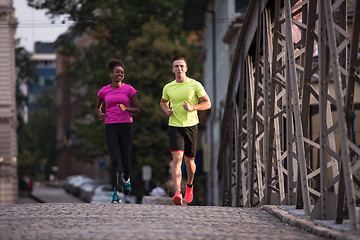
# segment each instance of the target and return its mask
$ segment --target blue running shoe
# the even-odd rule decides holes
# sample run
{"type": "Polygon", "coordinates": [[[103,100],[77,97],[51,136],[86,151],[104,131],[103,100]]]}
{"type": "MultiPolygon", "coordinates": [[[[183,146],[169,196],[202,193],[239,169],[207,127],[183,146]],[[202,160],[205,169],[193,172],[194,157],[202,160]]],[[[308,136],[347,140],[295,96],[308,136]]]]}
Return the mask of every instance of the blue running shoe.
{"type": "Polygon", "coordinates": [[[130,177],[128,183],[126,183],[124,178],[124,174],[122,174],[121,177],[123,185],[123,192],[125,195],[129,195],[131,191],[131,186],[130,177]]]}
{"type": "Polygon", "coordinates": [[[111,203],[119,203],[121,201],[120,198],[120,197],[116,190],[116,187],[114,187],[114,191],[112,196],[112,200],[111,203]]]}

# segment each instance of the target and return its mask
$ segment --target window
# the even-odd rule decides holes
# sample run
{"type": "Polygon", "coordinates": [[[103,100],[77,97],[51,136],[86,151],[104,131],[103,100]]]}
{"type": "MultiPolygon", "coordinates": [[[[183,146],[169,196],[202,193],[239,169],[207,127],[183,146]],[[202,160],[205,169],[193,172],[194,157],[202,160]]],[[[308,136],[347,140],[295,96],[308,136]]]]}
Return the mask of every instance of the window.
{"type": "Polygon", "coordinates": [[[45,78],[45,87],[52,87],[50,88],[54,87],[54,78],[52,77],[49,77],[45,78]]]}

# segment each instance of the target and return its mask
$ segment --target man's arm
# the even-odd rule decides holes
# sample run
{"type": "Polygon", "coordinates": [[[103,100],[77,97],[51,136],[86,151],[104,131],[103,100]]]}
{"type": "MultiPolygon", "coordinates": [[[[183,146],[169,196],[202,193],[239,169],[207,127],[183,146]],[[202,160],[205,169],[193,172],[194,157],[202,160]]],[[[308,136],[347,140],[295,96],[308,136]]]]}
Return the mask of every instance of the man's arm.
{"type": "Polygon", "coordinates": [[[171,106],[169,109],[169,102],[171,101],[167,100],[166,100],[162,98],[161,97],[160,106],[162,109],[169,117],[173,115],[173,111],[171,106]]]}
{"type": "Polygon", "coordinates": [[[184,101],[183,107],[186,111],[201,110],[206,110],[211,108],[211,103],[210,99],[208,95],[202,96],[204,97],[199,98],[201,102],[199,104],[193,105],[189,104],[188,102],[184,101]]]}

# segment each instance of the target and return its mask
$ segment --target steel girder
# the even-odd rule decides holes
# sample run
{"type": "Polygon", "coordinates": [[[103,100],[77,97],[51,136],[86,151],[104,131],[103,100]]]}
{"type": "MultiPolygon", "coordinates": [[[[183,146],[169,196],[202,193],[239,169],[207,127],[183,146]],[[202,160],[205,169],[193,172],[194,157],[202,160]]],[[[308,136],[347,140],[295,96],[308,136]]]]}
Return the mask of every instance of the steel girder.
{"type": "Polygon", "coordinates": [[[358,228],[356,208],[356,203],[360,197],[358,179],[354,174],[360,169],[360,147],[350,139],[350,121],[354,106],[355,86],[360,83],[359,72],[359,28],[354,27],[350,34],[347,28],[349,24],[347,9],[354,9],[351,21],[352,26],[360,26],[360,3],[353,1],[303,0],[291,5],[291,0],[278,0],[270,1],[252,0],[249,5],[247,14],[238,41],[231,72],[222,126],[222,136],[219,157],[219,177],[222,182],[222,204],[230,206],[255,206],[267,204],[284,204],[293,205],[304,209],[304,213],[315,219],[336,219],[341,223],[346,209],[354,230],[358,228]],[[319,129],[317,134],[311,127],[311,121],[314,117],[314,109],[318,109],[319,129]]]}

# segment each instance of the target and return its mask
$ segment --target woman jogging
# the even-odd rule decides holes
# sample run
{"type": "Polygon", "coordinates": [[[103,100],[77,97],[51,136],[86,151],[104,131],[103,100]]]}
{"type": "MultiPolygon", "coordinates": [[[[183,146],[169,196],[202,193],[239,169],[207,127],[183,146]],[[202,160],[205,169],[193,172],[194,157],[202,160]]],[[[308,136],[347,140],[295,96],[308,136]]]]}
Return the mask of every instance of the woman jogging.
{"type": "Polygon", "coordinates": [[[169,118],[169,123],[168,132],[170,149],[172,156],[172,172],[175,194],[172,201],[177,205],[182,205],[182,195],[180,185],[182,176],[181,173],[181,166],[184,155],[187,174],[187,180],[185,198],[185,202],[190,203],[193,199],[193,182],[196,169],[195,160],[198,130],[197,125],[199,122],[197,110],[206,110],[211,108],[211,104],[210,99],[201,83],[193,79],[187,77],[186,74],[188,67],[185,59],[181,57],[175,56],[172,62],[172,70],[175,75],[175,80],[165,85],[163,89],[160,106],[169,118]]]}
{"type": "Polygon", "coordinates": [[[118,176],[119,154],[121,157],[121,161],[123,172],[121,176],[121,180],[123,185],[123,191],[125,195],[129,195],[131,191],[130,172],[131,167],[130,162],[130,155],[132,144],[133,135],[132,130],[132,121],[133,123],[132,113],[139,113],[140,109],[136,93],[137,92],[131,85],[122,83],[125,75],[123,62],[120,60],[111,58],[105,66],[109,70],[112,81],[111,84],[107,85],[100,89],[97,95],[98,96],[95,111],[100,120],[105,120],[105,124],[104,135],[110,156],[111,166],[111,180],[114,192],[113,195],[112,203],[116,202],[119,203],[120,199],[119,195],[118,176]],[[106,113],[101,112],[104,101],[106,104],[106,113]]]}

